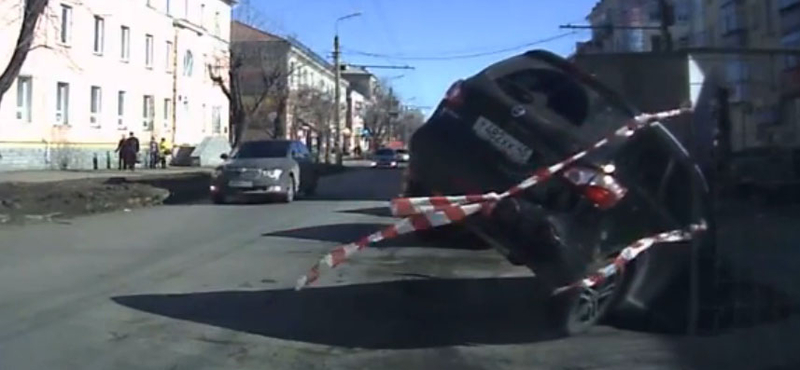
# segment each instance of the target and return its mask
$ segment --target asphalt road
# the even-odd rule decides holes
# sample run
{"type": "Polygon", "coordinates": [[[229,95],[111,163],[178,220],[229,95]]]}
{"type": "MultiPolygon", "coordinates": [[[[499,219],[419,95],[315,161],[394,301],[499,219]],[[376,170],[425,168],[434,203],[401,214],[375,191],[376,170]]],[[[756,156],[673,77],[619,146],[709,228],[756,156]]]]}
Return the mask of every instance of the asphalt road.
{"type": "Polygon", "coordinates": [[[529,295],[535,282],[525,270],[509,265],[496,253],[475,245],[425,244],[409,236],[369,248],[335,270],[326,272],[316,286],[297,293],[292,289],[297,278],[323,254],[338,243],[352,241],[392,221],[385,209],[387,199],[399,192],[400,171],[363,169],[324,178],[316,198],[289,204],[253,204],[216,206],[206,203],[173,205],[79,218],[70,223],[0,227],[0,369],[515,369],[765,369],[778,364],[793,370],[800,361],[797,343],[781,339],[800,331],[798,319],[783,319],[700,338],[599,326],[583,336],[556,338],[541,310],[540,298],[529,295]]]}

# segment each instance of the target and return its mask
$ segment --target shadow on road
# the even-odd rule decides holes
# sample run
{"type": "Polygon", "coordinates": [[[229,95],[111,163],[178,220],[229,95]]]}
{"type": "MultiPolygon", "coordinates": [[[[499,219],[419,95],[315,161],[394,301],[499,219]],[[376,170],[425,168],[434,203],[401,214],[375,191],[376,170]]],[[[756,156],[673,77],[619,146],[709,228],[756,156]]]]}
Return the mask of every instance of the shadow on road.
{"type": "MultiPolygon", "coordinates": [[[[339,223],[272,232],[261,234],[265,237],[283,237],[334,242],[343,244],[357,241],[372,233],[379,231],[388,226],[388,224],[370,223],[339,223]]],[[[398,236],[372,245],[372,247],[413,247],[436,248],[467,250],[484,250],[490,248],[474,237],[446,238],[436,238],[428,234],[411,233],[398,236]]]]}
{"type": "Polygon", "coordinates": [[[346,200],[385,201],[397,197],[402,188],[402,170],[398,169],[368,169],[362,169],[352,170],[345,173],[325,177],[320,179],[317,189],[317,194],[309,199],[320,200],[346,200]]]}
{"type": "Polygon", "coordinates": [[[293,290],[233,291],[181,294],[120,296],[111,299],[118,304],[154,314],[275,338],[336,346],[378,349],[402,349],[436,347],[473,344],[501,344],[528,343],[558,338],[556,332],[547,325],[540,302],[521,292],[530,292],[536,288],[533,278],[496,279],[409,280],[333,287],[312,288],[298,292],[293,290]]]}
{"type": "MultiPolygon", "coordinates": [[[[209,196],[210,173],[191,173],[189,174],[155,178],[145,178],[128,180],[131,182],[146,184],[151,186],[165,189],[169,191],[170,195],[163,203],[168,205],[192,203],[200,201],[206,201],[209,196]]],[[[124,181],[126,179],[111,178],[107,182],[124,181]]]]}
{"type": "Polygon", "coordinates": [[[354,214],[358,214],[374,216],[381,217],[386,217],[393,218],[391,211],[388,206],[382,207],[377,207],[356,209],[337,211],[341,213],[354,214]]]}

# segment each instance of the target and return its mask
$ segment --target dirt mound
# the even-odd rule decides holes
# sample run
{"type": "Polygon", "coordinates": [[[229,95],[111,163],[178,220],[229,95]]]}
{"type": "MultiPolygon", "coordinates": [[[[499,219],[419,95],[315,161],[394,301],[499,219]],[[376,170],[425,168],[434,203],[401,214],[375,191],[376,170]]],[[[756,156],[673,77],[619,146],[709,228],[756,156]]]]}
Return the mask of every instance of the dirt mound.
{"type": "Polygon", "coordinates": [[[124,179],[84,179],[47,183],[0,183],[0,223],[21,223],[27,221],[50,221],[82,215],[143,207],[160,204],[171,195],[169,190],[142,183],[130,182],[124,179]]]}

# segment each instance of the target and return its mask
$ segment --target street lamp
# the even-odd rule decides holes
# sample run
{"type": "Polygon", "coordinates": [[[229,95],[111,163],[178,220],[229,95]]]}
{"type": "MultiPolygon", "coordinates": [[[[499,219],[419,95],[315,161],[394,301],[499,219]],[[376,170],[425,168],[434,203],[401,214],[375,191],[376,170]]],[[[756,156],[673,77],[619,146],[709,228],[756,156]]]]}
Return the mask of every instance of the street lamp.
{"type": "Polygon", "coordinates": [[[335,22],[334,53],[333,54],[334,58],[335,80],[335,98],[334,110],[335,136],[336,149],[335,156],[337,165],[342,165],[342,145],[341,130],[340,103],[341,99],[340,82],[341,75],[340,58],[340,52],[338,30],[339,22],[348,19],[360,16],[362,12],[357,12],[337,18],[335,22]]]}

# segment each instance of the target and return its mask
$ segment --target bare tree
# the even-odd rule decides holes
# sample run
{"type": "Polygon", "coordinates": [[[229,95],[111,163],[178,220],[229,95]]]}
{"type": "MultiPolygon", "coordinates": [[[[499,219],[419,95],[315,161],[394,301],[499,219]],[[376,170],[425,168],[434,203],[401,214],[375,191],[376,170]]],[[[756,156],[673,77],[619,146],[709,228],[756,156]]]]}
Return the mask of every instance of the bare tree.
{"type": "Polygon", "coordinates": [[[378,143],[382,143],[389,139],[392,132],[397,123],[396,119],[399,113],[399,100],[391,88],[387,88],[385,84],[380,84],[375,89],[373,93],[373,102],[366,107],[364,115],[364,125],[369,131],[371,135],[373,149],[378,143]]]}
{"type": "Polygon", "coordinates": [[[232,45],[229,57],[221,56],[217,58],[215,65],[208,65],[208,71],[211,79],[222,91],[229,101],[230,109],[231,140],[234,147],[238,145],[249,131],[259,132],[271,138],[279,138],[284,136],[286,106],[289,93],[289,77],[293,72],[286,64],[286,50],[288,46],[282,41],[253,41],[251,42],[240,42],[232,45]]]}
{"type": "Polygon", "coordinates": [[[414,131],[425,123],[425,115],[419,109],[403,109],[400,113],[396,121],[398,130],[403,141],[407,143],[414,131]]]}
{"type": "Polygon", "coordinates": [[[332,136],[331,133],[331,124],[333,119],[334,99],[329,93],[310,86],[302,86],[293,92],[293,116],[295,120],[317,133],[316,151],[317,161],[319,161],[324,149],[324,159],[325,163],[330,163],[331,145],[332,136]],[[323,141],[325,144],[323,148],[323,141]]]}
{"type": "Polygon", "coordinates": [[[2,98],[11,86],[17,77],[28,54],[32,47],[35,35],[36,28],[40,17],[48,4],[48,0],[25,0],[24,7],[24,11],[19,34],[10,61],[1,75],[0,73],[0,102],[2,102],[2,98]]]}

